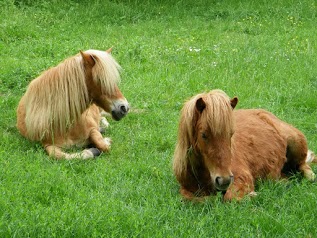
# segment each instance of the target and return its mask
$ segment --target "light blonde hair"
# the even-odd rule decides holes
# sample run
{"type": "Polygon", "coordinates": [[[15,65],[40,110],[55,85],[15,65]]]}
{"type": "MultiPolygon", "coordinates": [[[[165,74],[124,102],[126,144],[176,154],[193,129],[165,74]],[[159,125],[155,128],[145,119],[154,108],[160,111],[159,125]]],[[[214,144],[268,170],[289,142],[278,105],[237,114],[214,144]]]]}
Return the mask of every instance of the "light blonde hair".
{"type": "MultiPolygon", "coordinates": [[[[88,108],[91,102],[88,93],[86,82],[85,70],[82,56],[78,53],[77,55],[67,59],[55,67],[49,69],[30,83],[24,97],[26,112],[25,120],[28,137],[33,140],[41,140],[56,135],[64,135],[69,129],[80,117],[84,110],[88,108]]],[[[120,67],[117,62],[113,59],[111,55],[105,52],[94,50],[89,50],[84,53],[91,55],[95,61],[95,65],[92,69],[93,81],[101,88],[102,94],[113,95],[117,84],[120,78],[119,71],[120,67]]]]}

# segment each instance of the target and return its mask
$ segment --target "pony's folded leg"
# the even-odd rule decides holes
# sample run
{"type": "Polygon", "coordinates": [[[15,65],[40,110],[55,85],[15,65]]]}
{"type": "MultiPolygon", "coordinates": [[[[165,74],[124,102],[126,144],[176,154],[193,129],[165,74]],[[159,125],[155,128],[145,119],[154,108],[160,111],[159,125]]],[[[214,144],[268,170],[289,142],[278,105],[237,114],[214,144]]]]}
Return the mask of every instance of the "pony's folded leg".
{"type": "Polygon", "coordinates": [[[53,145],[47,145],[45,146],[44,146],[49,156],[54,158],[57,159],[64,159],[68,160],[75,159],[89,159],[99,155],[100,153],[100,151],[98,149],[94,148],[86,149],[79,153],[66,153],[61,150],[62,149],[58,147],[53,145]]]}
{"type": "Polygon", "coordinates": [[[246,191],[243,189],[238,190],[231,188],[232,189],[228,189],[225,193],[223,197],[223,200],[226,201],[241,201],[244,197],[245,196],[248,194],[252,194],[252,191],[246,190],[246,191]]]}
{"type": "Polygon", "coordinates": [[[100,108],[99,107],[100,113],[100,117],[101,115],[100,122],[100,127],[104,129],[108,128],[110,124],[109,123],[106,118],[108,116],[110,116],[110,114],[106,112],[100,108]]]}
{"type": "Polygon", "coordinates": [[[100,122],[100,127],[104,129],[108,128],[110,124],[109,123],[105,117],[101,117],[100,122]]]}
{"type": "Polygon", "coordinates": [[[106,137],[107,138],[103,138],[102,134],[100,133],[98,129],[94,128],[93,128],[90,133],[89,138],[92,143],[100,150],[104,152],[106,152],[110,150],[111,144],[111,139],[106,137]]]}
{"type": "Polygon", "coordinates": [[[308,164],[313,163],[317,163],[317,158],[314,152],[310,150],[308,150],[306,159],[306,163],[310,163],[308,164]]]}
{"type": "Polygon", "coordinates": [[[238,201],[242,200],[245,196],[249,195],[249,197],[255,197],[256,195],[255,191],[254,190],[254,184],[253,180],[251,176],[243,176],[241,177],[236,179],[229,187],[225,193],[223,198],[225,202],[226,201],[229,201],[234,200],[238,201]]]}
{"type": "Polygon", "coordinates": [[[205,196],[199,197],[195,196],[195,194],[189,191],[183,187],[180,189],[180,193],[184,199],[185,200],[195,202],[203,202],[209,197],[205,196]]]}
{"type": "Polygon", "coordinates": [[[299,171],[301,171],[304,177],[310,181],[314,182],[315,180],[316,182],[316,176],[312,169],[311,168],[308,163],[304,162],[306,163],[301,164],[299,167],[299,171]]]}

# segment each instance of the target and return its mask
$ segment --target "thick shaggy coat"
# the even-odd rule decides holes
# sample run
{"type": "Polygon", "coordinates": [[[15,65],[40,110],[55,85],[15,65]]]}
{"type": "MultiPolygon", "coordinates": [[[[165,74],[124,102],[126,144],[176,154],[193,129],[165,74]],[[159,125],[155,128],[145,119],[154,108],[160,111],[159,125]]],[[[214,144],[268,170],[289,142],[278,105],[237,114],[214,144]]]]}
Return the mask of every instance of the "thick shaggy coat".
{"type": "Polygon", "coordinates": [[[219,191],[223,191],[225,200],[240,199],[247,194],[254,193],[255,179],[278,179],[291,171],[301,171],[305,177],[311,181],[315,179],[315,175],[306,161],[315,159],[313,153],[308,150],[305,136],[297,129],[279,119],[270,112],[259,109],[233,110],[239,100],[235,97],[231,99],[221,90],[213,90],[213,91],[196,95],[186,102],[181,112],[177,142],[174,154],[173,167],[174,173],[181,186],[180,191],[184,198],[192,200],[199,200],[204,197],[219,191]]]}
{"type": "Polygon", "coordinates": [[[40,141],[45,148],[48,154],[56,158],[64,158],[68,159],[77,158],[90,158],[99,153],[98,150],[104,151],[108,151],[110,147],[110,138],[103,138],[99,131],[99,125],[101,117],[99,107],[110,113],[115,120],[119,120],[126,115],[129,109],[128,103],[120,91],[117,85],[120,78],[119,71],[120,67],[110,54],[110,49],[107,51],[89,50],[76,55],[65,60],[55,67],[51,68],[44,72],[30,83],[25,94],[20,101],[17,110],[17,128],[23,136],[31,140],[40,141]],[[83,152],[70,154],[62,151],[62,148],[68,147],[74,145],[86,145],[91,143],[99,149],[97,150],[84,150],[83,152]]]}

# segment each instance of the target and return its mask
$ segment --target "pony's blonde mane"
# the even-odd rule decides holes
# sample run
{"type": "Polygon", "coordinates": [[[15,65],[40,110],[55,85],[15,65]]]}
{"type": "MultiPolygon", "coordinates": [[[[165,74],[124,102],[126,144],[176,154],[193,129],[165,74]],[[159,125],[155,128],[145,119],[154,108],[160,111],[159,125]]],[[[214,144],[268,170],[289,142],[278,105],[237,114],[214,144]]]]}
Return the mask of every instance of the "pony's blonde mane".
{"type": "MultiPolygon", "coordinates": [[[[81,115],[91,104],[86,84],[85,71],[82,55],[78,54],[77,55],[67,59],[55,67],[49,69],[31,82],[24,97],[26,112],[25,122],[29,139],[41,140],[58,135],[64,135],[75,122],[79,119],[81,115]]],[[[108,53],[95,50],[89,50],[84,53],[91,54],[96,63],[92,69],[93,81],[100,87],[103,94],[112,95],[115,93],[115,89],[119,79],[120,79],[119,72],[120,67],[112,57],[108,53]]]]}
{"type": "Polygon", "coordinates": [[[111,55],[105,52],[96,50],[89,50],[84,53],[86,53],[90,54],[95,60],[95,64],[92,71],[93,77],[94,82],[101,86],[102,94],[111,95],[115,94],[116,90],[115,92],[116,87],[120,80],[120,76],[119,71],[121,68],[120,66],[114,59],[111,55]]]}
{"type": "Polygon", "coordinates": [[[232,108],[230,103],[230,99],[222,90],[213,90],[207,93],[198,94],[185,103],[181,111],[180,122],[178,132],[178,139],[174,153],[173,168],[175,175],[181,178],[186,172],[189,165],[196,162],[193,160],[194,154],[193,150],[195,141],[194,135],[195,131],[195,125],[197,114],[196,103],[198,99],[202,98],[205,102],[206,106],[200,116],[200,121],[207,124],[214,136],[231,136],[233,130],[234,124],[232,108]]]}

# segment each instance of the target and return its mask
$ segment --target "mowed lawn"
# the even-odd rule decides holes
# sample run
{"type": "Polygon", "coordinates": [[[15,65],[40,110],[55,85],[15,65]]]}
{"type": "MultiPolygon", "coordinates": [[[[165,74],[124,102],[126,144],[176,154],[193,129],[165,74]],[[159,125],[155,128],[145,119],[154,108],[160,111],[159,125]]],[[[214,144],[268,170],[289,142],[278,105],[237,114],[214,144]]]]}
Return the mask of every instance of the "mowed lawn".
{"type": "MultiPolygon", "coordinates": [[[[316,219],[317,184],[308,182],[296,174],[288,181],[259,181],[256,189],[258,196],[251,199],[247,198],[240,202],[223,203],[220,195],[212,197],[202,204],[183,202],[178,192],[179,186],[172,173],[172,158],[177,136],[177,130],[180,110],[186,99],[198,93],[218,88],[239,99],[238,108],[264,108],[303,131],[307,138],[310,149],[317,151],[317,4],[315,0],[292,1],[287,0],[275,1],[184,0],[176,1],[153,0],[141,1],[119,1],[3,0],[0,6],[0,237],[317,237],[316,219]],[[48,157],[40,144],[28,141],[19,134],[16,128],[16,107],[30,81],[47,69],[82,50],[93,49],[107,49],[113,46],[113,55],[123,68],[120,88],[131,105],[131,111],[120,123],[109,119],[110,127],[105,134],[113,139],[112,150],[93,160],[56,161],[48,157]]],[[[317,173],[317,167],[313,165],[313,170],[317,173]]]]}

